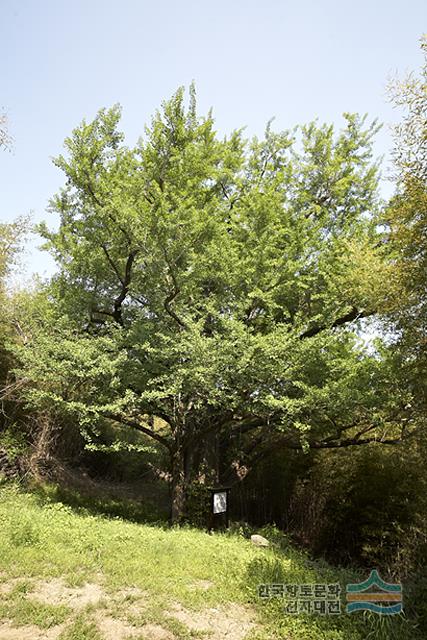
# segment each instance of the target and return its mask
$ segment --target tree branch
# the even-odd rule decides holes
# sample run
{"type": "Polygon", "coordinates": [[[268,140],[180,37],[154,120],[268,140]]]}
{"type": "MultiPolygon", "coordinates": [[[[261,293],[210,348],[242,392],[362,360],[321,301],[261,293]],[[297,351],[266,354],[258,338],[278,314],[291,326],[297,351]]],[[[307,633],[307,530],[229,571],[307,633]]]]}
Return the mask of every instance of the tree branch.
{"type": "Polygon", "coordinates": [[[187,328],[186,325],[179,317],[171,307],[171,302],[179,295],[180,291],[176,278],[167,255],[165,248],[163,248],[163,252],[165,259],[173,285],[173,289],[166,297],[163,303],[164,307],[166,311],[175,321],[182,328],[187,328]]]}
{"type": "Polygon", "coordinates": [[[329,328],[335,328],[358,319],[368,317],[375,314],[377,311],[359,311],[354,305],[349,312],[335,320],[331,325],[318,325],[310,328],[303,332],[299,337],[301,339],[312,337],[329,328]]]}
{"type": "Polygon", "coordinates": [[[164,437],[157,433],[153,430],[146,427],[135,421],[121,416],[116,414],[104,413],[103,416],[104,417],[114,421],[131,427],[146,435],[155,440],[164,446],[169,450],[171,450],[171,445],[169,441],[164,437]]]}
{"type": "Polygon", "coordinates": [[[185,324],[173,310],[170,305],[171,302],[176,298],[179,293],[179,289],[176,289],[173,291],[165,298],[164,303],[164,307],[166,311],[182,328],[186,328],[185,324]]]}
{"type": "Polygon", "coordinates": [[[118,269],[111,258],[109,253],[105,245],[103,243],[101,246],[106,257],[110,265],[117,276],[123,287],[124,283],[123,278],[122,278],[118,269]]]}
{"type": "MultiPolygon", "coordinates": [[[[405,440],[409,437],[409,433],[407,436],[401,436],[396,438],[392,438],[380,439],[375,437],[362,439],[354,438],[350,438],[336,442],[318,442],[310,443],[310,448],[316,449],[331,448],[341,448],[346,447],[363,445],[373,443],[383,444],[390,445],[398,444],[405,440]]],[[[297,448],[296,446],[291,448],[297,448]]]]}
{"type": "Polygon", "coordinates": [[[122,304],[126,297],[128,292],[131,279],[131,272],[133,263],[137,253],[137,249],[129,254],[126,264],[125,271],[125,276],[122,282],[122,289],[119,295],[114,302],[114,309],[113,316],[118,323],[122,325],[122,304]]]}

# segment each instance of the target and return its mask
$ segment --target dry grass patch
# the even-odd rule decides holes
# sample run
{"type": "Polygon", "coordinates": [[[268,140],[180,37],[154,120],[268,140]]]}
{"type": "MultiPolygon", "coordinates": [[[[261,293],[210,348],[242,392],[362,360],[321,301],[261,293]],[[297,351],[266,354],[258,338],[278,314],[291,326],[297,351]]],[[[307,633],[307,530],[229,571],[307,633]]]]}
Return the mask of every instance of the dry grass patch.
{"type": "Polygon", "coordinates": [[[69,587],[64,583],[63,579],[53,579],[49,581],[39,582],[31,592],[30,597],[44,604],[59,605],[65,605],[73,609],[82,609],[90,605],[97,605],[106,597],[103,589],[100,585],[93,583],[87,583],[81,587],[69,587]]]}
{"type": "Polygon", "coordinates": [[[64,629],[65,625],[58,625],[50,629],[45,629],[43,630],[34,625],[28,625],[16,627],[7,621],[0,622],[0,640],[57,640],[64,629]]]}
{"type": "MultiPolygon", "coordinates": [[[[14,578],[3,581],[5,582],[0,582],[0,596],[7,596],[13,592],[16,588],[22,585],[26,585],[29,583],[29,579],[24,579],[22,578],[14,578]]],[[[0,639],[1,640],[1,636],[0,639]]]]}
{"type": "Polygon", "coordinates": [[[186,625],[191,631],[209,633],[209,640],[244,640],[249,632],[255,629],[257,625],[254,612],[248,607],[242,605],[230,603],[213,608],[208,608],[201,611],[190,611],[179,604],[175,604],[172,610],[166,613],[171,617],[186,625]]]}
{"type": "Polygon", "coordinates": [[[148,640],[175,640],[175,636],[171,632],[156,624],[145,624],[141,629],[144,638],[148,640]]]}
{"type": "Polygon", "coordinates": [[[95,617],[95,622],[97,627],[105,640],[126,640],[140,635],[140,629],[121,620],[99,613],[95,617]]]}
{"type": "Polygon", "coordinates": [[[190,583],[189,588],[192,590],[197,590],[206,591],[213,587],[214,585],[213,581],[198,579],[200,580],[195,580],[190,583]]]}

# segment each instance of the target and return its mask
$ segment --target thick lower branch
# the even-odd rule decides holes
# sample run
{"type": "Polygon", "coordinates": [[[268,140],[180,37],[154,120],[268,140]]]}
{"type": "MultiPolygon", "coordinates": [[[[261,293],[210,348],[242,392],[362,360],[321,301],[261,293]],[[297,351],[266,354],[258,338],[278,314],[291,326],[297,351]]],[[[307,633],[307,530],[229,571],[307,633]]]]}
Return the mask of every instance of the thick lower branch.
{"type": "Polygon", "coordinates": [[[164,437],[157,433],[152,429],[146,427],[138,422],[116,414],[104,413],[103,416],[104,417],[124,425],[129,426],[146,435],[155,440],[164,446],[170,451],[172,446],[170,442],[164,437]]]}
{"type": "Polygon", "coordinates": [[[299,338],[302,339],[312,337],[318,334],[327,329],[335,328],[354,321],[355,320],[367,317],[374,315],[377,311],[359,311],[354,305],[351,310],[346,314],[342,316],[335,320],[332,324],[328,325],[327,324],[314,326],[300,334],[299,338]]]}

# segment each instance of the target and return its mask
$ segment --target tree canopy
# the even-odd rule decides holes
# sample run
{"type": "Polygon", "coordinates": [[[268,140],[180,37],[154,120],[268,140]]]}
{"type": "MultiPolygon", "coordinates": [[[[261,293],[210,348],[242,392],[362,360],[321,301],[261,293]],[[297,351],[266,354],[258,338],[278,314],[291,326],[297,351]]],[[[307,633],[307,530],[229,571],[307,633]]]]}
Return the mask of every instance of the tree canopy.
{"type": "Polygon", "coordinates": [[[241,129],[222,139],[216,134],[212,115],[198,116],[193,86],[187,108],[182,88],[157,112],[134,148],[127,147],[119,130],[120,107],[100,111],[92,123],[83,122],[65,142],[66,154],[54,160],[65,176],[65,186],[51,201],[50,210],[61,217],[58,232],[39,227],[60,269],[48,292],[55,305],[47,320],[38,317],[32,341],[20,352],[32,402],[77,415],[88,440],[96,442],[98,425],[104,421],[138,430],[168,452],[173,490],[173,520],[181,518],[185,511],[186,488],[194,481],[216,481],[245,474],[253,463],[273,448],[339,447],[376,441],[395,443],[405,435],[408,423],[401,423],[407,403],[393,399],[393,387],[399,384],[391,363],[374,353],[367,353],[357,335],[358,321],[377,313],[384,301],[384,285],[389,275],[382,233],[378,229],[378,168],[372,157],[372,139],[378,126],[354,114],[345,114],[342,131],[314,122],[291,131],[276,133],[269,124],[262,139],[245,140],[241,129]]]}

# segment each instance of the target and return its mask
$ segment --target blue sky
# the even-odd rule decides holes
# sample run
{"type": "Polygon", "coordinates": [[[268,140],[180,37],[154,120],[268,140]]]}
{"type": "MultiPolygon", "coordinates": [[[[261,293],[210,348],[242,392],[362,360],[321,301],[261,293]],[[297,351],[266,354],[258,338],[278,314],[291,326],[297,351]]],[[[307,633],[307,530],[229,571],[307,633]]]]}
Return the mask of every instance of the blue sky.
{"type": "MultiPolygon", "coordinates": [[[[352,3],[345,0],[247,1],[164,0],[159,4],[143,0],[0,0],[0,59],[1,69],[0,106],[7,114],[14,143],[12,152],[0,152],[0,221],[31,213],[35,222],[44,219],[54,226],[45,211],[47,202],[62,184],[62,176],[50,159],[61,152],[63,140],[83,118],[91,119],[99,108],[119,102],[123,108],[122,126],[129,144],[135,143],[154,110],[180,86],[195,80],[201,113],[212,106],[220,134],[245,125],[249,134],[261,134],[268,119],[275,115],[275,127],[283,130],[316,118],[339,125],[343,111],[367,113],[385,123],[376,140],[375,152],[387,158],[392,144],[389,124],[400,117],[387,102],[386,83],[391,76],[419,69],[421,62],[419,40],[427,25],[427,6],[423,0],[361,0],[352,3]]],[[[51,274],[54,265],[49,257],[35,248],[40,240],[32,239],[26,257],[27,273],[51,274]]],[[[390,194],[391,185],[383,182],[383,195],[390,194]]]]}

